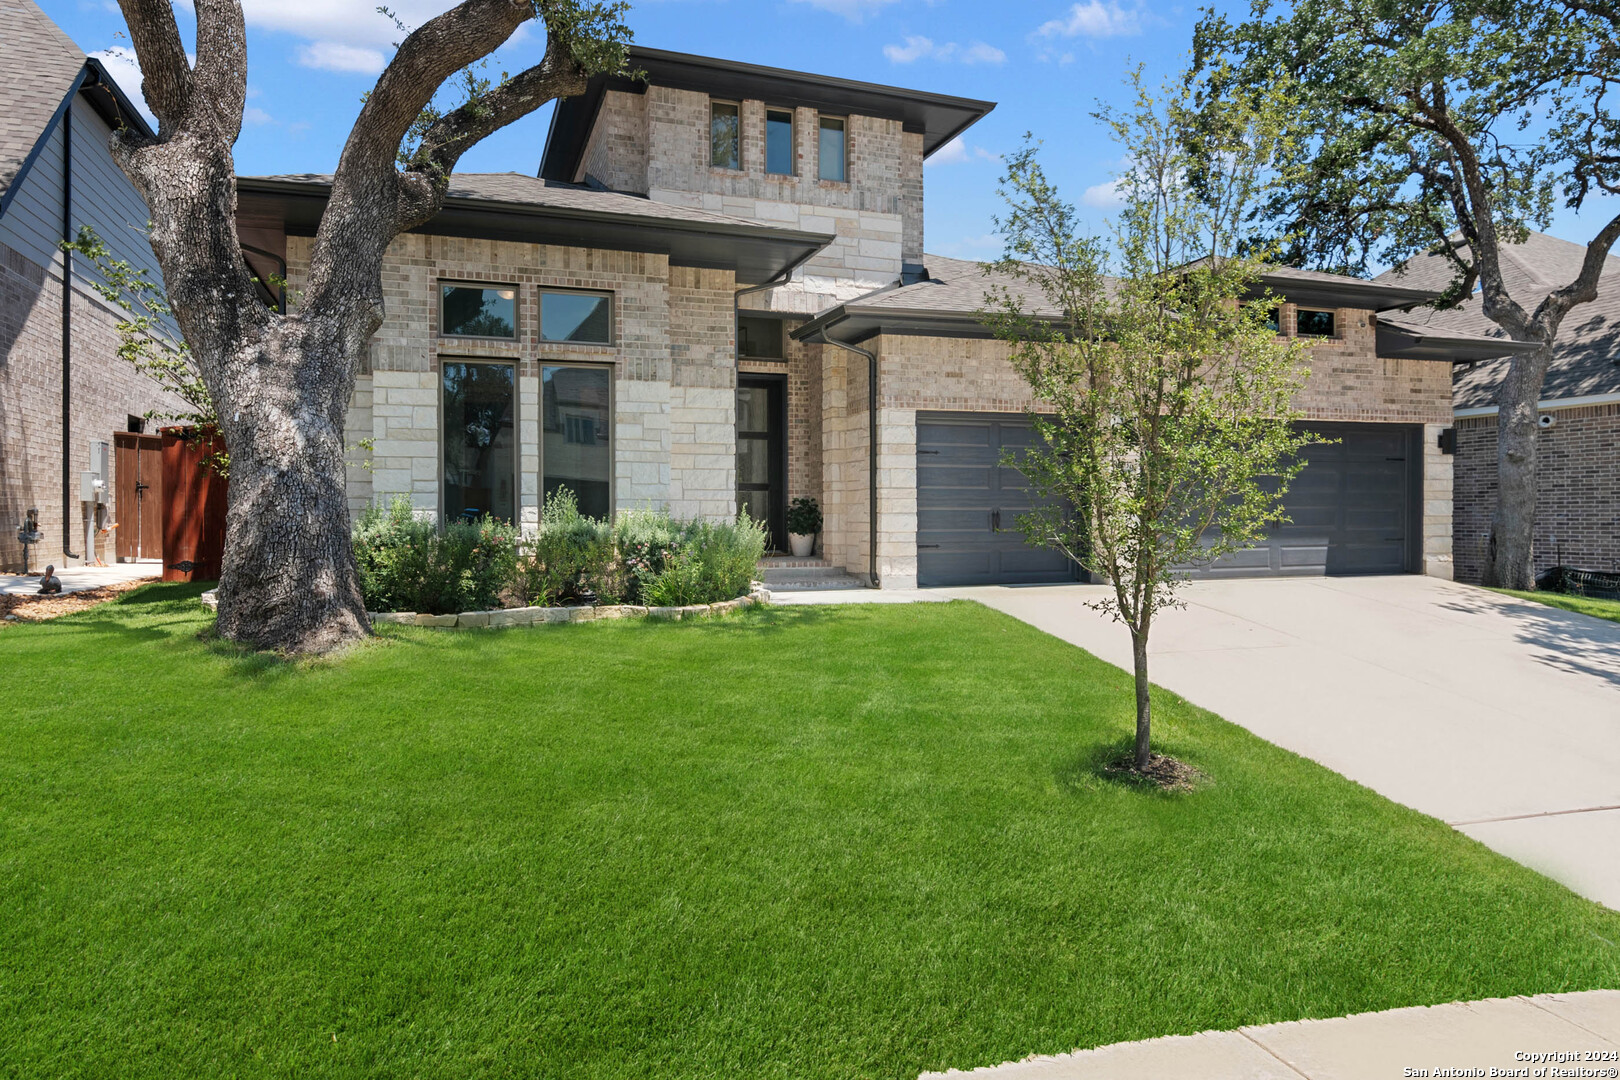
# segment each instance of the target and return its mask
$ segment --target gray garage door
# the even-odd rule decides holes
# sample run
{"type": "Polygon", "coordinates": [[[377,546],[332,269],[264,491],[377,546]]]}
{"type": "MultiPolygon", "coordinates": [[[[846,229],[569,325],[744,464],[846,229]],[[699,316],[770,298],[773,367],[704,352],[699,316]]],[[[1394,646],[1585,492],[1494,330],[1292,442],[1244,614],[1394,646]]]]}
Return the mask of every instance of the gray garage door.
{"type": "MultiPolygon", "coordinates": [[[[1414,563],[1419,428],[1395,425],[1310,425],[1312,430],[1340,441],[1309,447],[1306,467],[1295,480],[1284,503],[1293,522],[1276,530],[1258,547],[1230,556],[1193,574],[1201,578],[1347,574],[1403,573],[1414,563]]],[[[1023,475],[999,464],[1002,449],[1028,446],[1034,434],[1023,419],[927,413],[918,419],[918,541],[919,585],[1029,584],[1075,579],[1074,566],[1058,552],[1030,547],[1013,528],[1017,515],[1032,504],[1023,475]]]]}
{"type": "Polygon", "coordinates": [[[1028,546],[1015,528],[1017,516],[1033,506],[1023,474],[999,464],[1003,448],[1027,447],[1034,436],[1026,421],[1018,418],[1001,419],[969,416],[935,416],[918,419],[918,572],[920,585],[1016,584],[1075,580],[1075,566],[1059,552],[1028,546]]]}
{"type": "Polygon", "coordinates": [[[1419,428],[1399,425],[1309,425],[1309,429],[1339,441],[1307,448],[1307,465],[1293,482],[1284,501],[1291,523],[1277,528],[1260,546],[1228,557],[1196,573],[1195,577],[1224,577],[1395,574],[1407,572],[1415,561],[1413,546],[1417,538],[1415,496],[1418,490],[1419,428]]]}

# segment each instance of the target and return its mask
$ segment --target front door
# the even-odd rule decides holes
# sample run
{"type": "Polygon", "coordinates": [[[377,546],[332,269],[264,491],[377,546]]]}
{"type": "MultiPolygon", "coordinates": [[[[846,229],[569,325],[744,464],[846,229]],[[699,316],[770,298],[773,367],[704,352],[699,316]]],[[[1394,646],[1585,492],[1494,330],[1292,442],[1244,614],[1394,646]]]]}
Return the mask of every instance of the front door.
{"type": "Polygon", "coordinates": [[[117,527],[115,535],[116,558],[120,561],[162,558],[162,497],[161,436],[119,432],[114,434],[115,508],[117,527]]]}
{"type": "Polygon", "coordinates": [[[746,511],[753,520],[764,522],[769,530],[771,547],[786,551],[785,507],[785,436],[786,380],[784,376],[762,375],[741,375],[737,391],[737,438],[736,453],[737,501],[739,512],[746,511]]]}

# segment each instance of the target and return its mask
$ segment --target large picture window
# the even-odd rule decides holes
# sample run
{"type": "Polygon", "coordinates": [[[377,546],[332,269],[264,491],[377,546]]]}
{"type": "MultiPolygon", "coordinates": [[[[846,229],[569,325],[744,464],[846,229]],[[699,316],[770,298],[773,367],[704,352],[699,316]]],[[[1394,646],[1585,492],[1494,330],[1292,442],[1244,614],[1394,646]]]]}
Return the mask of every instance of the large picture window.
{"type": "Polygon", "coordinates": [[[846,119],[824,116],[819,118],[819,142],[818,151],[820,179],[841,182],[846,181],[847,141],[846,119]]]}
{"type": "Polygon", "coordinates": [[[739,106],[733,103],[714,101],[711,105],[711,166],[735,170],[740,169],[740,141],[739,106]]]}
{"type": "Polygon", "coordinates": [[[560,365],[542,367],[542,490],[548,500],[561,488],[569,488],[576,497],[581,513],[603,519],[612,514],[611,370],[605,367],[560,365]]]}
{"type": "Polygon", "coordinates": [[[540,296],[541,339],[547,341],[596,344],[610,344],[612,339],[612,307],[610,295],[558,292],[542,292],[540,296]]]}
{"type": "Polygon", "coordinates": [[[516,288],[509,286],[487,286],[464,284],[441,284],[441,335],[511,339],[516,337],[516,288]]]}
{"type": "Polygon", "coordinates": [[[473,519],[486,515],[508,521],[516,520],[516,459],[515,370],[512,364],[442,361],[441,365],[443,431],[442,435],[444,510],[447,521],[459,517],[473,519]]]}

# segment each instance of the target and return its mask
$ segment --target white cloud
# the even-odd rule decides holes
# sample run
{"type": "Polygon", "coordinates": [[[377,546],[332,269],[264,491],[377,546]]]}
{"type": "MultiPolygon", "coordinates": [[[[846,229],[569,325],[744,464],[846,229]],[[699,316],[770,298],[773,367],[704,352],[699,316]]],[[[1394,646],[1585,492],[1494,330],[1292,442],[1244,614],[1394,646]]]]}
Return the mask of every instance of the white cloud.
{"type": "Polygon", "coordinates": [[[116,45],[105,49],[89,53],[89,57],[100,61],[114,81],[124,92],[150,124],[156,129],[157,120],[148,107],[142,93],[142,77],[134,51],[130,47],[116,45]]]}
{"type": "Polygon", "coordinates": [[[1085,189],[1080,201],[1087,206],[1100,209],[1114,209],[1124,205],[1126,200],[1119,178],[1100,184],[1093,185],[1085,189]]]}
{"type": "Polygon", "coordinates": [[[244,111],[244,122],[250,125],[267,125],[275,122],[271,116],[264,110],[256,106],[248,106],[244,111]]]}
{"type": "Polygon", "coordinates": [[[1142,32],[1140,5],[1129,10],[1121,8],[1116,0],[1088,0],[1073,5],[1067,17],[1048,21],[1040,26],[1036,34],[1047,39],[1080,37],[1099,38],[1136,35],[1142,32]]]}
{"type": "Polygon", "coordinates": [[[886,45],[883,49],[884,54],[891,62],[900,64],[911,63],[924,58],[943,62],[956,61],[968,64],[986,63],[997,64],[1005,62],[1005,53],[1001,50],[982,42],[975,42],[965,48],[955,43],[936,44],[931,38],[918,35],[910,35],[905,38],[903,43],[886,45]]]}
{"type": "Polygon", "coordinates": [[[806,3],[815,8],[842,16],[852,22],[860,23],[868,16],[897,1],[895,0],[794,0],[799,3],[806,3]]]}
{"type": "Polygon", "coordinates": [[[942,146],[925,160],[925,167],[940,165],[959,164],[978,160],[998,162],[1002,160],[1002,156],[979,146],[968,147],[959,135],[942,146]]]}
{"type": "Polygon", "coordinates": [[[339,72],[374,74],[381,72],[385,63],[384,55],[378,50],[347,45],[337,42],[323,40],[301,47],[298,53],[298,61],[302,66],[339,72]]]}

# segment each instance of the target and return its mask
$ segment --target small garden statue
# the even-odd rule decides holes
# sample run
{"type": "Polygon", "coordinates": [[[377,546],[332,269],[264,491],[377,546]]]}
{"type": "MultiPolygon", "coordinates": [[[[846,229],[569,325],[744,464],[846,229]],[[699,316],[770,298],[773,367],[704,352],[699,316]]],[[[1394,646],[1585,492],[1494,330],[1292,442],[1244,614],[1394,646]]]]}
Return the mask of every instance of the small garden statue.
{"type": "Polygon", "coordinates": [[[62,590],[61,580],[54,575],[54,564],[48,564],[41,580],[38,592],[42,594],[60,594],[62,590]]]}
{"type": "Polygon", "coordinates": [[[822,515],[816,500],[810,497],[799,497],[792,500],[787,512],[786,521],[793,557],[806,558],[813,554],[816,535],[822,527],[822,515]]]}

